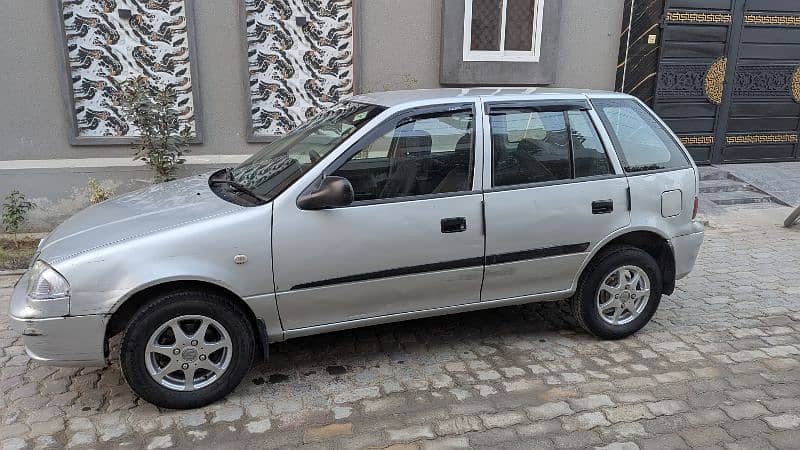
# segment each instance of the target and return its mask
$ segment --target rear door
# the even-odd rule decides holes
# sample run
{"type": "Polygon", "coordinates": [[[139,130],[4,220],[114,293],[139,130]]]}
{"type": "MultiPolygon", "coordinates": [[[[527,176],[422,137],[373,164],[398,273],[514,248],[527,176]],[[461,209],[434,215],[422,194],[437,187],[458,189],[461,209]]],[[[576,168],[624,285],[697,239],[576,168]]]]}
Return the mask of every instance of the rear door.
{"type": "Polygon", "coordinates": [[[610,234],[630,223],[628,204],[628,183],[616,159],[609,156],[606,150],[608,136],[598,128],[599,121],[585,100],[569,101],[486,103],[487,116],[484,125],[490,131],[485,144],[491,146],[491,157],[484,162],[489,168],[485,192],[486,224],[486,270],[481,299],[485,301],[557,292],[569,290],[590,249],[610,234]]]}

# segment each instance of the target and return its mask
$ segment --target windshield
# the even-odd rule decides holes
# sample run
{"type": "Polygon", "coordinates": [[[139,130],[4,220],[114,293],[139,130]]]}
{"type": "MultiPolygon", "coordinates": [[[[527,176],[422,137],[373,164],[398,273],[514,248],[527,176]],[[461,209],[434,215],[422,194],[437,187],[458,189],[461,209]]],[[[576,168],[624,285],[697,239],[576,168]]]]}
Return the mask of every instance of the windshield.
{"type": "Polygon", "coordinates": [[[309,170],[313,165],[332,151],[345,140],[385,109],[384,107],[350,102],[343,102],[321,113],[306,123],[266,146],[230,172],[231,180],[244,187],[264,200],[271,200],[285,188],[309,170]]]}

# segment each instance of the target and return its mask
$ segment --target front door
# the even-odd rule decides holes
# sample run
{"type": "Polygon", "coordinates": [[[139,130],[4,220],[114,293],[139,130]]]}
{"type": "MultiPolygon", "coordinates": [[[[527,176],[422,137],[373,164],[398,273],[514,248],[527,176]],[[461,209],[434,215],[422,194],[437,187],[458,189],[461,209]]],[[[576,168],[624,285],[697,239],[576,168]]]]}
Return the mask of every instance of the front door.
{"type": "Polygon", "coordinates": [[[316,211],[302,211],[296,205],[296,199],[283,195],[276,201],[273,230],[274,273],[279,311],[284,329],[289,330],[444,307],[479,301],[483,270],[484,246],[480,185],[481,164],[475,162],[475,143],[482,133],[476,130],[474,105],[470,103],[431,108],[394,116],[368,134],[328,169],[324,174],[345,177],[353,184],[356,202],[346,207],[316,211]]]}
{"type": "Polygon", "coordinates": [[[486,246],[486,266],[482,300],[487,301],[562,292],[570,289],[579,269],[591,249],[601,240],[630,222],[627,193],[628,183],[620,168],[609,157],[585,102],[575,102],[570,104],[488,105],[492,147],[491,184],[485,192],[487,237],[486,246]]]}

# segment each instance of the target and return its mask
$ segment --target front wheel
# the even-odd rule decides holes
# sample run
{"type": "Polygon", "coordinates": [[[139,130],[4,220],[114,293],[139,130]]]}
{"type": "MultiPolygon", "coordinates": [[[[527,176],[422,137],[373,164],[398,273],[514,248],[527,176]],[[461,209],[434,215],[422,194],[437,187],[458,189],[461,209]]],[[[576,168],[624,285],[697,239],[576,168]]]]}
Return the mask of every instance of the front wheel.
{"type": "Polygon", "coordinates": [[[175,409],[188,409],[207,405],[227,395],[240,383],[253,361],[255,337],[248,318],[238,305],[226,297],[212,292],[192,291],[167,293],[158,296],[134,314],[123,334],[120,357],[123,374],[131,387],[141,398],[157,406],[175,409]]]}
{"type": "Polygon", "coordinates": [[[582,275],[576,293],[571,302],[574,316],[581,326],[594,335],[604,339],[620,339],[631,335],[646,325],[657,310],[662,293],[662,276],[658,265],[651,255],[637,247],[623,246],[605,250],[591,262],[582,275]]]}

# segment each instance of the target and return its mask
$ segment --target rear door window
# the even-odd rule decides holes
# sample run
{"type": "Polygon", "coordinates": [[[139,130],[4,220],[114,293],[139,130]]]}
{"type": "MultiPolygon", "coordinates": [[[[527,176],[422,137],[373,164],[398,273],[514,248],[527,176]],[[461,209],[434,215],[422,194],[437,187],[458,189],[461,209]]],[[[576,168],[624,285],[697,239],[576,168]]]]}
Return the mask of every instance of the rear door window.
{"type": "Polygon", "coordinates": [[[627,99],[593,99],[592,103],[611,136],[624,169],[628,173],[634,173],[655,170],[676,169],[689,167],[689,162],[685,154],[668,132],[656,119],[651,113],[635,100],[627,99]]]}
{"type": "Polygon", "coordinates": [[[491,112],[490,119],[492,137],[494,180],[494,186],[504,186],[564,180],[572,178],[569,144],[565,117],[563,112],[548,112],[517,110],[499,110],[491,112]]]}

